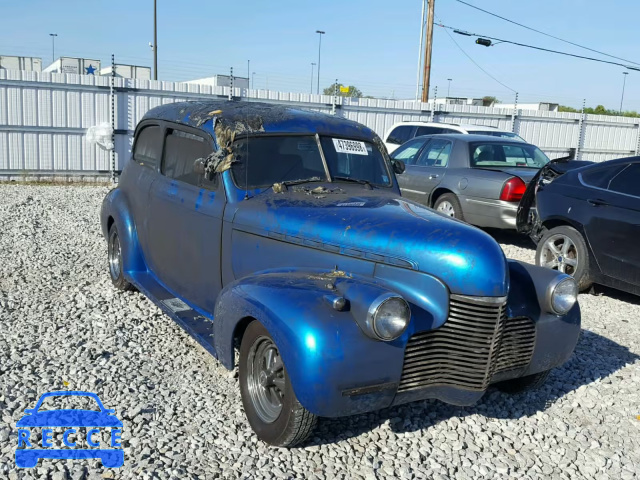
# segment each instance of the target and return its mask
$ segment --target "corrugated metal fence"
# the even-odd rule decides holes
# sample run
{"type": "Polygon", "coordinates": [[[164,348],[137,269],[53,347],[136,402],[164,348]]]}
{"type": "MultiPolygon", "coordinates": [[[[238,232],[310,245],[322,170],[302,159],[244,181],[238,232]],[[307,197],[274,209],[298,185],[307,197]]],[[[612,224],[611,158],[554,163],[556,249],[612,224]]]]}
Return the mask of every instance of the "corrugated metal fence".
{"type": "MultiPolygon", "coordinates": [[[[87,127],[111,121],[110,77],[11,71],[0,71],[0,177],[70,175],[108,175],[111,169],[111,152],[88,142],[85,137],[87,127]]],[[[493,108],[462,105],[447,105],[432,112],[432,104],[376,99],[352,99],[320,95],[241,89],[235,88],[234,99],[238,101],[264,101],[335,114],[365,124],[382,136],[393,123],[408,120],[438,121],[446,123],[468,123],[493,126],[513,131],[542,149],[552,158],[568,155],[575,148],[579,159],[598,161],[638,154],[640,146],[640,119],[634,118],[493,108]]],[[[120,170],[129,156],[133,132],[137,123],[151,107],[176,101],[217,98],[227,99],[230,88],[170,82],[115,78],[114,100],[115,122],[115,169],[120,170]]]]}

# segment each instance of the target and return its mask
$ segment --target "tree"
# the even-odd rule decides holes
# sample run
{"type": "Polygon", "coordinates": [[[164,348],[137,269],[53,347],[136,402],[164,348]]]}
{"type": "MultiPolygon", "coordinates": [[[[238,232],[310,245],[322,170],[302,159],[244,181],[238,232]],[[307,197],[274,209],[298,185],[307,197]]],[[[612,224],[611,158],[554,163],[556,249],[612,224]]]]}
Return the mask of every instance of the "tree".
{"type": "MultiPolygon", "coordinates": [[[[640,117],[639,113],[635,111],[625,111],[621,112],[617,110],[606,109],[603,105],[598,105],[594,108],[590,107],[584,107],[584,113],[587,114],[608,115],[611,116],[640,117]]],[[[559,112],[564,112],[581,113],[582,110],[567,106],[560,105],[558,109],[559,112]]]]}
{"type": "MultiPolygon", "coordinates": [[[[346,97],[359,98],[363,97],[363,93],[356,87],[352,85],[347,87],[341,84],[338,84],[337,93],[338,96],[346,97]]],[[[335,84],[332,85],[324,89],[323,92],[324,95],[329,95],[333,96],[335,91],[335,84]]]]}
{"type": "Polygon", "coordinates": [[[482,98],[483,102],[483,106],[492,106],[492,105],[501,103],[499,99],[498,99],[494,96],[485,96],[482,98]]]}

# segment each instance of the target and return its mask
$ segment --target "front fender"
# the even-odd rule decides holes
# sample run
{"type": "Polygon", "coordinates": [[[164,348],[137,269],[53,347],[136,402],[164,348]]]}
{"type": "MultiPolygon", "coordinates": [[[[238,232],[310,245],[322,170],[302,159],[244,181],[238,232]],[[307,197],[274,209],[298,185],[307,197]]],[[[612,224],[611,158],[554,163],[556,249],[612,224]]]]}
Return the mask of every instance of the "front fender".
{"type": "Polygon", "coordinates": [[[234,334],[238,322],[247,317],[258,319],[270,333],[281,354],[296,395],[303,406],[317,415],[331,417],[353,414],[385,408],[391,404],[401,375],[405,348],[408,338],[422,325],[440,323],[432,318],[428,319],[429,312],[421,312],[424,317],[420,322],[414,314],[415,305],[411,304],[412,318],[409,327],[399,338],[391,342],[378,341],[364,334],[354,316],[363,313],[361,304],[391,289],[373,279],[351,278],[340,272],[289,272],[264,273],[243,278],[225,287],[220,295],[215,307],[214,337],[215,347],[221,362],[228,368],[234,368],[233,348],[234,334]],[[343,311],[334,310],[325,295],[340,295],[342,291],[351,304],[343,311]],[[370,394],[351,395],[346,392],[365,387],[374,389],[370,394]]]}
{"type": "Polygon", "coordinates": [[[122,253],[123,269],[126,275],[133,271],[144,271],[147,269],[138,240],[136,225],[132,216],[130,206],[125,194],[120,188],[115,188],[108,192],[103,201],[101,209],[101,225],[104,237],[108,239],[109,218],[112,218],[117,228],[121,246],[122,253]]]}

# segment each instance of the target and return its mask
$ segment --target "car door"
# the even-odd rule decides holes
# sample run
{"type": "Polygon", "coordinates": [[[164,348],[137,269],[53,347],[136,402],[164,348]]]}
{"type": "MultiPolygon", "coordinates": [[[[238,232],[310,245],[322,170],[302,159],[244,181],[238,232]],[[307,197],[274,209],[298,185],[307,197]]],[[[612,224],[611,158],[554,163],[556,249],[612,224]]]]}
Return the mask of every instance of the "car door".
{"type": "Polygon", "coordinates": [[[428,144],[421,151],[414,164],[407,166],[406,175],[408,172],[407,179],[406,190],[414,195],[415,200],[425,205],[429,205],[431,195],[437,186],[444,179],[452,148],[452,141],[446,139],[436,138],[432,138],[428,144]]]}
{"type": "Polygon", "coordinates": [[[605,275],[629,283],[640,284],[640,249],[636,243],[640,237],[640,161],[626,164],[620,169],[617,164],[604,169],[596,169],[579,174],[579,181],[588,188],[587,202],[590,213],[589,220],[585,227],[586,234],[600,268],[605,275]],[[607,171],[613,169],[614,176],[607,176],[607,171]],[[606,185],[602,185],[604,179],[606,185]]]}
{"type": "Polygon", "coordinates": [[[413,168],[420,154],[428,143],[430,139],[429,137],[418,137],[405,143],[390,155],[393,160],[402,160],[405,164],[405,172],[396,176],[402,195],[406,197],[417,201],[421,201],[423,194],[419,191],[409,188],[413,183],[411,176],[413,173],[413,168]]]}
{"type": "Polygon", "coordinates": [[[207,157],[212,151],[211,139],[205,139],[199,131],[177,126],[169,126],[165,132],[161,169],[161,174],[152,185],[149,206],[148,235],[151,247],[150,267],[162,283],[175,294],[195,306],[212,313],[217,295],[221,288],[220,256],[222,220],[225,203],[225,196],[216,178],[213,182],[208,182],[194,171],[195,159],[207,157]]]}

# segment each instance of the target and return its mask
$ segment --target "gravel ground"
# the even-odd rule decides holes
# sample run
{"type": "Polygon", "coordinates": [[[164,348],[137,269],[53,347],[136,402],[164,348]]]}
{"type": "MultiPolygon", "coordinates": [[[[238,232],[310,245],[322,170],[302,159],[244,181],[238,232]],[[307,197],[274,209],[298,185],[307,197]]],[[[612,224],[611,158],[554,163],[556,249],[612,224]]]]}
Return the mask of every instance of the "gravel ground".
{"type": "MultiPolygon", "coordinates": [[[[640,475],[640,299],[607,290],[601,295],[580,295],[584,330],[575,355],[566,365],[553,371],[543,389],[514,397],[491,391],[474,407],[459,408],[431,400],[338,420],[321,420],[316,434],[305,447],[289,450],[269,448],[255,439],[244,417],[235,373],[229,373],[140,293],[117,293],[111,285],[106,268],[106,244],[99,229],[98,212],[106,187],[21,186],[0,184],[0,478],[351,478],[566,478],[631,479],[640,475]],[[123,422],[125,466],[118,470],[104,469],[97,460],[42,460],[36,469],[17,470],[13,459],[17,440],[15,424],[26,408],[32,408],[40,394],[55,389],[94,390],[123,422]]],[[[497,236],[508,256],[531,262],[534,255],[526,240],[503,234],[497,236]]]]}

